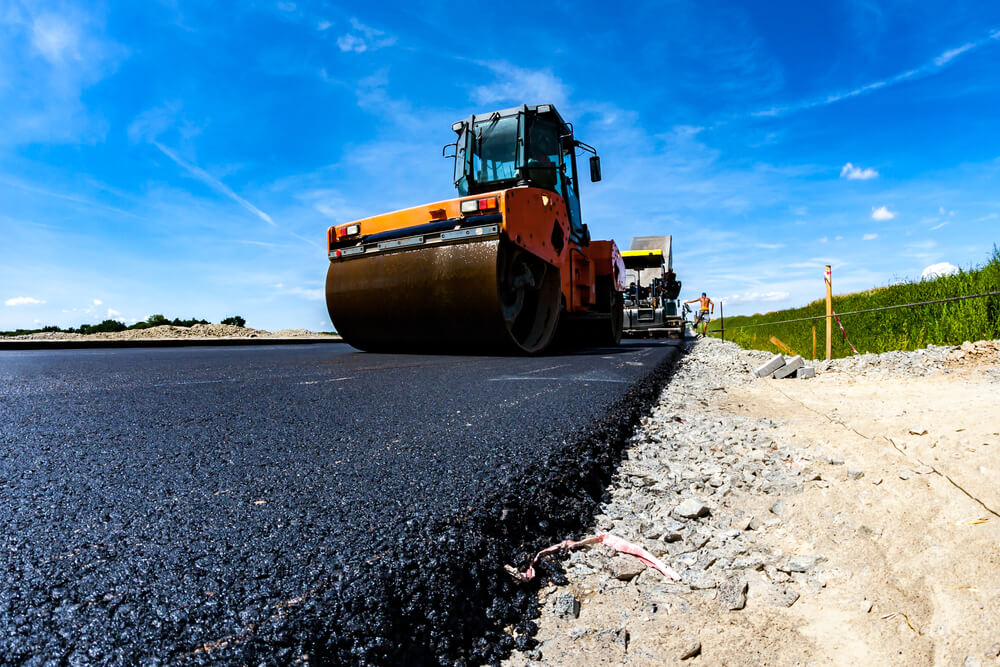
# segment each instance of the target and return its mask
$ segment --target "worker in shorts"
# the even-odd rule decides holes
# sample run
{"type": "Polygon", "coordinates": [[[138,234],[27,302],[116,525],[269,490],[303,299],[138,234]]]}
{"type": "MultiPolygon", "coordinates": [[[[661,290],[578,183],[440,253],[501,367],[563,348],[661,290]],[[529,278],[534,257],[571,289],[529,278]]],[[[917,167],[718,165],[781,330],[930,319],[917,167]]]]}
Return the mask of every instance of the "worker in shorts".
{"type": "Polygon", "coordinates": [[[714,302],[703,292],[699,298],[692,299],[684,302],[685,305],[696,302],[699,302],[699,309],[694,324],[694,328],[697,334],[697,328],[699,323],[703,323],[702,332],[702,336],[706,335],[707,331],[707,327],[710,320],[709,314],[714,314],[714,302]]]}

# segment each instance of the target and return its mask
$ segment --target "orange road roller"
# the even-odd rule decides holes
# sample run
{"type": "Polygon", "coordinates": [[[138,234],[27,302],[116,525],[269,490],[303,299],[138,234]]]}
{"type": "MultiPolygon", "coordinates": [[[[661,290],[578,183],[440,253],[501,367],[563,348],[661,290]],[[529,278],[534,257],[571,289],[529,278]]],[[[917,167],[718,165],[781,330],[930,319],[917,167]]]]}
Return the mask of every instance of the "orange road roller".
{"type": "Polygon", "coordinates": [[[458,138],[441,152],[454,160],[454,180],[459,197],[331,226],[328,231],[329,266],[325,289],[327,306],[333,325],[348,344],[366,351],[501,351],[532,354],[543,352],[557,339],[569,344],[618,345],[622,334],[625,266],[615,241],[592,241],[580,214],[577,152],[589,152],[590,181],[601,180],[600,160],[594,148],[574,138],[572,125],[564,121],[553,105],[524,106],[469,117],[451,125],[458,138]]]}

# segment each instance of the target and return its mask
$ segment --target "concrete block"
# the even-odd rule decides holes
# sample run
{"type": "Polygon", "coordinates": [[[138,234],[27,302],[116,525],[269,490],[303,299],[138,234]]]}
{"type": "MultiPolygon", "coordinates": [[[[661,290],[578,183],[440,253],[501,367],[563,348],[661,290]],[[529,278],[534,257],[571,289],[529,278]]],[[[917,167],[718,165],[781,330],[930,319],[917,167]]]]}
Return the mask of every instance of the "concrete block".
{"type": "Polygon", "coordinates": [[[773,377],[779,379],[792,376],[796,371],[804,365],[804,359],[799,355],[797,355],[786,361],[785,365],[775,371],[773,377]]]}
{"type": "Polygon", "coordinates": [[[815,368],[810,366],[804,366],[796,369],[796,378],[811,378],[815,377],[816,373],[815,368]]]}
{"type": "Polygon", "coordinates": [[[786,364],[784,357],[780,354],[774,356],[766,363],[755,370],[755,375],[758,377],[767,377],[786,364]]]}

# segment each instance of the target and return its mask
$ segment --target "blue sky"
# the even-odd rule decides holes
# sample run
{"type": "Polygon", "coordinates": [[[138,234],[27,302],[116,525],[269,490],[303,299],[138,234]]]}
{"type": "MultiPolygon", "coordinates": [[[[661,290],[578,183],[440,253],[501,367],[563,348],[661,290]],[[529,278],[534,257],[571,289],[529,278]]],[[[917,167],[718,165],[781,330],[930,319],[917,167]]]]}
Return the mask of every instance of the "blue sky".
{"type": "Polygon", "coordinates": [[[323,299],[325,229],[331,224],[453,196],[450,165],[439,152],[453,137],[449,124],[470,114],[523,103],[552,103],[602,155],[604,182],[584,185],[582,210],[595,238],[614,238],[624,248],[634,235],[672,234],[684,299],[703,291],[726,301],[728,314],[770,311],[823,296],[822,265],[833,264],[835,292],[853,291],[918,276],[927,265],[945,261],[965,268],[987,260],[1000,231],[1000,4],[979,2],[713,2],[504,4],[261,2],[23,3],[0,0],[0,317],[0,329],[147,317],[152,313],[217,320],[239,312],[255,327],[330,329],[323,299]]]}

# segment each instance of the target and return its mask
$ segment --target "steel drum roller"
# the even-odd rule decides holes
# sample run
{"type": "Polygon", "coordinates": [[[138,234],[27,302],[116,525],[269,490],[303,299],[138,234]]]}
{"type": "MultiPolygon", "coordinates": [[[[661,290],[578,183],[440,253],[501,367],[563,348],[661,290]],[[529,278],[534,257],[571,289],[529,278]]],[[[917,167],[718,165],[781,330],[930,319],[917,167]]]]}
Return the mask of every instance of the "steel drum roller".
{"type": "Polygon", "coordinates": [[[561,290],[558,269],[500,238],[378,253],[330,263],[326,283],[326,298],[330,317],[338,333],[352,346],[370,351],[395,349],[454,351],[489,348],[530,353],[543,349],[552,339],[559,319],[561,290]]]}

